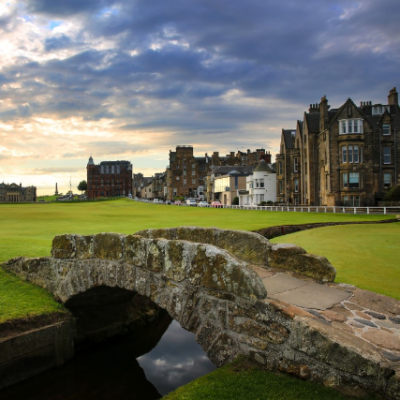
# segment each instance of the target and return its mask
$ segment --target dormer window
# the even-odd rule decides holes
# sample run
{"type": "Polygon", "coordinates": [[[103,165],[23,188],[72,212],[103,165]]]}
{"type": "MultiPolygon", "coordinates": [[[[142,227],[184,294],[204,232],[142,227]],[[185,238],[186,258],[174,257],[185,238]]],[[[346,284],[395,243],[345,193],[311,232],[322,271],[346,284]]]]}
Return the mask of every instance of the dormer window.
{"type": "Polygon", "coordinates": [[[343,120],[339,121],[339,134],[362,134],[363,132],[363,120],[361,119],[345,119],[347,120],[343,120]]]}

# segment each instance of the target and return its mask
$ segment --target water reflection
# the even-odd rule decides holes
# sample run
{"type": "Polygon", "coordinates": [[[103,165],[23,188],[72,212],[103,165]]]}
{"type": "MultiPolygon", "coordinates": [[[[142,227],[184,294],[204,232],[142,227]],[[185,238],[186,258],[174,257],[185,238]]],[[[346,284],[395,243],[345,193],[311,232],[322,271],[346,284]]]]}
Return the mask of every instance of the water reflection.
{"type": "Polygon", "coordinates": [[[164,395],[185,384],[215,369],[215,367],[202,349],[195,341],[195,335],[182,329],[177,321],[173,321],[164,335],[156,347],[148,353],[138,358],[138,362],[145,372],[147,379],[152,382],[161,394],[164,395]]]}
{"type": "Polygon", "coordinates": [[[105,343],[96,348],[84,351],[63,367],[49,371],[21,383],[0,391],[0,400],[84,400],[144,399],[148,400],[157,399],[180,386],[215,369],[199,345],[195,342],[194,335],[183,330],[175,320],[170,324],[171,318],[165,314],[148,332],[143,331],[141,340],[137,334],[116,338],[105,343]],[[143,351],[149,351],[156,342],[157,346],[142,357],[143,351]],[[163,339],[157,342],[164,331],[163,339]]]}

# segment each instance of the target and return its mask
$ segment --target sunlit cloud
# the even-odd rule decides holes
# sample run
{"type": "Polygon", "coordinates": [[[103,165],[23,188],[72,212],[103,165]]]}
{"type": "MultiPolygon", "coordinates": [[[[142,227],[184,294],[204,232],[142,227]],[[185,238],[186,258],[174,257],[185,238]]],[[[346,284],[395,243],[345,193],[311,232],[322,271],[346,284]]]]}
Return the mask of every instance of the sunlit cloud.
{"type": "Polygon", "coordinates": [[[68,170],[73,179],[85,179],[87,158],[92,155],[96,161],[126,159],[132,162],[135,171],[150,174],[164,171],[168,163],[169,151],[179,144],[192,144],[196,155],[218,151],[223,155],[231,151],[264,148],[274,154],[278,151],[281,128],[294,128],[310,103],[316,103],[325,93],[333,107],[339,106],[347,99],[384,103],[388,90],[399,85],[400,50],[399,1],[395,0],[338,0],[280,3],[256,0],[246,2],[215,0],[212,5],[196,0],[190,2],[154,0],[151,4],[144,0],[90,0],[78,2],[59,2],[52,0],[9,0],[0,4],[0,171],[6,181],[17,180],[38,186],[39,192],[52,190],[55,179],[63,179],[69,186],[68,170]],[[66,168],[60,178],[52,168],[66,168]]]}

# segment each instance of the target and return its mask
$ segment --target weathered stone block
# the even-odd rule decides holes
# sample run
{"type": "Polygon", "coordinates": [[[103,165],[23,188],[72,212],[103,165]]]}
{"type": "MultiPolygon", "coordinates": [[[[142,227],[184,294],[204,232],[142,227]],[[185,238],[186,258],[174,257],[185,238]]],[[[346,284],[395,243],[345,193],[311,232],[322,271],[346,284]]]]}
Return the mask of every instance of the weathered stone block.
{"type": "Polygon", "coordinates": [[[304,249],[298,246],[291,244],[277,244],[269,246],[268,254],[268,265],[272,268],[278,268],[290,270],[323,282],[333,282],[336,275],[336,271],[329,261],[324,257],[306,253],[304,249]]]}
{"type": "Polygon", "coordinates": [[[75,235],[69,235],[59,235],[55,236],[52,242],[52,250],[51,255],[55,258],[66,259],[75,258],[76,252],[75,239],[75,235]]]}
{"type": "Polygon", "coordinates": [[[123,247],[122,242],[123,236],[113,233],[101,233],[94,236],[93,245],[93,256],[96,258],[110,260],[123,260],[123,247]]]}

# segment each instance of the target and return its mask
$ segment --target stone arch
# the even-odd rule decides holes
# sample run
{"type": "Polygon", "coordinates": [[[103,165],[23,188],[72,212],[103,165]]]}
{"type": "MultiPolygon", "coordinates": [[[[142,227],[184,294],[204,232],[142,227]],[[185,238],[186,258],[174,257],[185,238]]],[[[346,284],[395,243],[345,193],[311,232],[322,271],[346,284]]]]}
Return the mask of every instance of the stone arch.
{"type": "Polygon", "coordinates": [[[180,241],[171,241],[163,239],[148,239],[135,235],[100,234],[92,236],[69,235],[57,236],[53,239],[52,257],[32,259],[20,258],[8,261],[6,268],[50,291],[63,303],[91,289],[101,287],[119,288],[138,293],[150,299],[180,323],[183,328],[196,334],[197,341],[216,365],[222,365],[244,351],[245,344],[240,342],[232,328],[237,328],[234,319],[228,316],[243,308],[249,308],[258,300],[266,297],[266,291],[260,277],[244,263],[234,258],[226,251],[211,245],[180,241]]]}

